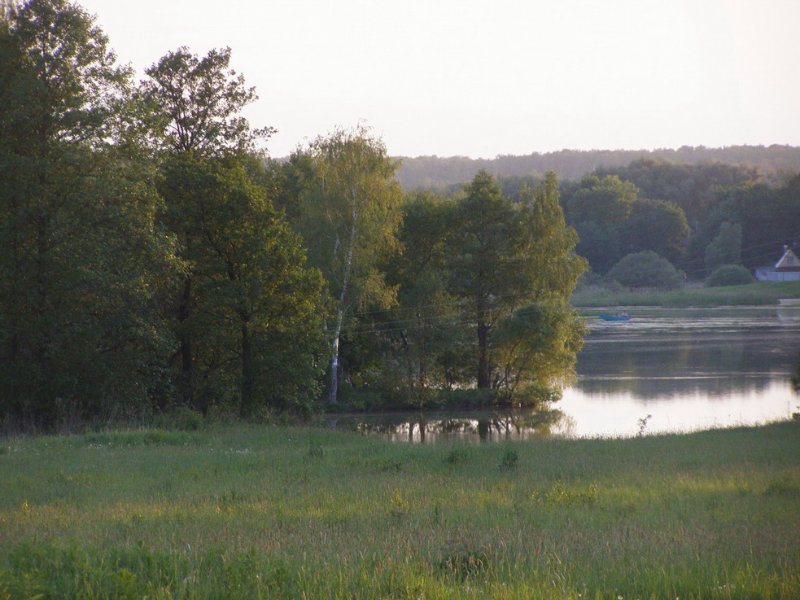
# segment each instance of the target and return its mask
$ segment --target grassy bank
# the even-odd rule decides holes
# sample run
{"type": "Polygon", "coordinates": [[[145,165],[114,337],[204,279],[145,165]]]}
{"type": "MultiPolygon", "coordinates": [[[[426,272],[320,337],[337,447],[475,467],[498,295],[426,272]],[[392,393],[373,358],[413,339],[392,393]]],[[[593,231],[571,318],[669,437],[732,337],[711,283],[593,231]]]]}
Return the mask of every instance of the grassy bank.
{"type": "Polygon", "coordinates": [[[445,444],[433,446],[395,445],[353,434],[307,429],[234,426],[198,433],[150,431],[0,440],[0,598],[496,598],[787,599],[800,597],[800,423],[786,423],[760,428],[622,440],[564,440],[486,445],[445,444]]]}
{"type": "Polygon", "coordinates": [[[668,291],[615,291],[603,289],[592,289],[576,292],[571,301],[577,307],[589,308],[596,307],[633,306],[693,307],[740,306],[775,305],[782,298],[800,298],[800,282],[769,283],[760,282],[746,285],[706,288],[686,288],[668,291]]]}

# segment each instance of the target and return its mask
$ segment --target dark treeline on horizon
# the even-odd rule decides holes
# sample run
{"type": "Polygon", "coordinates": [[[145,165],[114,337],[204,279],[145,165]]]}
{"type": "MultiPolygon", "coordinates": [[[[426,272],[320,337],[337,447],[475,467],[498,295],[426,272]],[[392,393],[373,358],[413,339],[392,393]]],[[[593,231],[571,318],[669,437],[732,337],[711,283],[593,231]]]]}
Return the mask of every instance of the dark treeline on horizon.
{"type": "Polygon", "coordinates": [[[501,155],[491,159],[476,159],[462,156],[446,157],[432,156],[398,157],[402,164],[398,171],[398,178],[405,189],[441,189],[468,182],[479,170],[484,170],[496,177],[541,177],[545,172],[553,171],[560,179],[575,180],[598,169],[623,167],[635,161],[644,160],[661,161],[694,165],[702,163],[721,163],[733,166],[744,166],[754,168],[761,176],[768,177],[800,171],[800,147],[785,145],[738,145],[718,148],[685,146],[675,149],[633,150],[564,150],[523,155],[501,155]]]}

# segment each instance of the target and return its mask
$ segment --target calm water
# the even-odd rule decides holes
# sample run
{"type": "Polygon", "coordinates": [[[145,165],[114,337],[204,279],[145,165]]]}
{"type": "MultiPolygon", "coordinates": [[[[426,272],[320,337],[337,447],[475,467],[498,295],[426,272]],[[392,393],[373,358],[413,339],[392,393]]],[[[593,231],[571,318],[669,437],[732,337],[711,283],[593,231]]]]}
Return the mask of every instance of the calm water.
{"type": "Polygon", "coordinates": [[[800,354],[800,309],[711,309],[657,310],[633,312],[631,321],[624,323],[606,323],[594,318],[587,321],[590,331],[577,363],[578,383],[565,392],[559,407],[567,415],[559,425],[562,433],[577,436],[636,435],[643,425],[646,432],[690,431],[715,427],[758,424],[789,418],[800,402],[790,383],[790,377],[800,354]]]}
{"type": "Polygon", "coordinates": [[[588,317],[589,332],[577,364],[578,380],[548,414],[521,412],[499,414],[421,415],[417,418],[382,416],[370,420],[340,421],[338,426],[351,426],[398,441],[432,441],[455,438],[483,440],[522,439],[554,434],[572,437],[631,436],[641,433],[684,432],[712,428],[759,424],[789,418],[800,403],[800,396],[793,390],[789,380],[800,353],[800,308],[778,309],[773,307],[726,309],[629,309],[630,322],[611,323],[588,317]]]}

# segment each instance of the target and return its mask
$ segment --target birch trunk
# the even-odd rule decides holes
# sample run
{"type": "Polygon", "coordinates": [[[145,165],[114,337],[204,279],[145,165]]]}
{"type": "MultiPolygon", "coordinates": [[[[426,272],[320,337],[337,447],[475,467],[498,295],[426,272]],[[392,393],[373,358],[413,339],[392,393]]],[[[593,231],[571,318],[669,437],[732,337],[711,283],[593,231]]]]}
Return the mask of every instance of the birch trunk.
{"type": "Polygon", "coordinates": [[[341,331],[346,307],[347,294],[352,266],[353,254],[356,233],[357,211],[353,208],[350,234],[350,238],[348,244],[340,295],[333,335],[330,369],[331,367],[330,386],[328,400],[329,404],[337,404],[338,387],[339,348],[341,331]]]}

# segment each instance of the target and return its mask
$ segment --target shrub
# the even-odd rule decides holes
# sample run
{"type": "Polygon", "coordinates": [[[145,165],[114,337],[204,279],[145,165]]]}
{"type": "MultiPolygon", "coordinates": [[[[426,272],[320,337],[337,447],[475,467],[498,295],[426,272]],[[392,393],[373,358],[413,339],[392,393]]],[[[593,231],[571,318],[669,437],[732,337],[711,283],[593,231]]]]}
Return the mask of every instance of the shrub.
{"type": "Polygon", "coordinates": [[[648,250],[640,252],[629,254],[622,258],[608,273],[608,277],[617,281],[629,287],[649,287],[667,289],[674,289],[680,287],[684,279],[685,275],[674,267],[669,261],[652,251],[648,250]]]}
{"type": "Polygon", "coordinates": [[[748,269],[740,265],[728,264],[715,269],[706,279],[704,284],[708,287],[714,287],[749,284],[753,283],[755,279],[748,269]]]}

